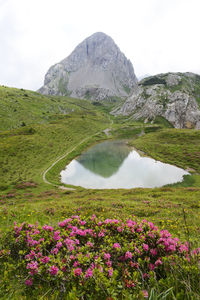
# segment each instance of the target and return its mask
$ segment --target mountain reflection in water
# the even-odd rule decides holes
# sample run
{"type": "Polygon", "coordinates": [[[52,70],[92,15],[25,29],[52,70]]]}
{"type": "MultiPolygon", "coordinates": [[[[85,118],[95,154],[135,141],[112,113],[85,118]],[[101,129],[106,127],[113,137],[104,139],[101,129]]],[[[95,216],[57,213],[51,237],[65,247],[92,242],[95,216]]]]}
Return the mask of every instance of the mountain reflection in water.
{"type": "Polygon", "coordinates": [[[78,158],[72,161],[61,173],[61,182],[72,185],[81,186],[85,188],[102,189],[115,188],[113,189],[122,188],[144,187],[148,188],[159,187],[164,185],[182,181],[184,175],[190,174],[184,170],[174,166],[156,161],[148,157],[141,157],[137,151],[133,150],[123,141],[106,141],[92,147],[84,153],[78,158]]]}
{"type": "Polygon", "coordinates": [[[77,160],[77,162],[78,162],[87,169],[94,173],[99,175],[105,178],[107,178],[111,176],[116,173],[123,162],[128,155],[131,151],[131,148],[124,143],[125,142],[117,141],[113,141],[111,142],[107,141],[102,143],[101,143],[94,146],[80,156],[77,160]]]}

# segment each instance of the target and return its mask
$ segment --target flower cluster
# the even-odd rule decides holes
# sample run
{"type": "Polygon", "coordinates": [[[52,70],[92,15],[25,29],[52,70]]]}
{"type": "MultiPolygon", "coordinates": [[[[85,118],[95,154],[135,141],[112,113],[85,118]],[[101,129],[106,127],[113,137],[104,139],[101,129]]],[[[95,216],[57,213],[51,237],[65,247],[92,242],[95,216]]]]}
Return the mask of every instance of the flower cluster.
{"type": "MultiPolygon", "coordinates": [[[[73,281],[80,282],[82,286],[88,282],[95,282],[101,277],[101,284],[114,280],[121,283],[126,289],[135,289],[143,284],[143,288],[146,294],[145,285],[153,271],[154,277],[161,278],[164,271],[163,264],[166,257],[172,257],[176,256],[181,257],[189,261],[191,256],[189,250],[188,243],[181,243],[178,238],[172,238],[171,234],[165,230],[159,231],[157,227],[152,223],[145,220],[139,223],[133,218],[125,221],[114,219],[99,220],[94,214],[91,218],[81,218],[78,216],[73,216],[59,223],[54,227],[47,225],[41,226],[24,223],[18,226],[15,224],[13,233],[14,239],[13,252],[9,253],[16,259],[23,259],[25,266],[24,272],[25,276],[25,285],[31,286],[38,282],[43,280],[55,282],[56,278],[64,283],[69,284],[73,281]]],[[[198,255],[200,251],[197,249],[192,251],[192,255],[198,255]]]]}

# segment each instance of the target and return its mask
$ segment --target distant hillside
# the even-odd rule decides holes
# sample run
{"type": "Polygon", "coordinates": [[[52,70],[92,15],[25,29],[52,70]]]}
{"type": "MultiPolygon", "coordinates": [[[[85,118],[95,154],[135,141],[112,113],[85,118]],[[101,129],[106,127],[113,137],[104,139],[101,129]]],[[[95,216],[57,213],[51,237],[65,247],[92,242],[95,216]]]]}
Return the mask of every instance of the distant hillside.
{"type": "Polygon", "coordinates": [[[154,122],[160,118],[164,118],[176,128],[193,128],[200,129],[200,76],[192,73],[169,73],[165,74],[161,74],[145,78],[139,82],[138,86],[133,93],[125,102],[121,108],[113,111],[113,114],[117,115],[120,114],[129,116],[136,120],[144,120],[144,122],[154,122]]]}
{"type": "Polygon", "coordinates": [[[87,111],[91,111],[95,110],[95,106],[88,101],[66,97],[46,96],[40,94],[35,92],[26,90],[6,87],[0,85],[0,131],[3,130],[12,129],[20,127],[31,124],[38,124],[46,123],[53,120],[59,115],[66,115],[74,113],[87,111]]]}
{"type": "Polygon", "coordinates": [[[68,57],[51,67],[45,76],[44,85],[39,91],[44,94],[57,95],[66,95],[68,96],[87,99],[100,100],[110,97],[127,97],[133,89],[137,81],[132,64],[119,49],[119,48],[112,39],[112,38],[101,32],[97,32],[80,43],[68,57]]]}

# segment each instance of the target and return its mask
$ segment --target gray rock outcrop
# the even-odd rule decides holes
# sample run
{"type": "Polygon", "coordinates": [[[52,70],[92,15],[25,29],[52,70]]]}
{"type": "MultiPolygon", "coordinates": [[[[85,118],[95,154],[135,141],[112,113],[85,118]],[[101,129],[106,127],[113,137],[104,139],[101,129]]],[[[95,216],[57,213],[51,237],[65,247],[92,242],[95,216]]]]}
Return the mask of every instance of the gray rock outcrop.
{"type": "Polygon", "coordinates": [[[132,64],[125,56],[111,38],[104,33],[98,32],[89,37],[79,44],[70,55],[59,63],[51,67],[45,76],[44,86],[39,89],[39,92],[43,94],[60,95],[67,95],[73,97],[86,99],[101,100],[110,97],[118,96],[119,97],[127,97],[132,91],[137,81],[132,64]]]}
{"type": "Polygon", "coordinates": [[[118,114],[127,115],[136,120],[144,120],[144,122],[153,122],[158,116],[166,119],[176,128],[193,128],[200,129],[200,111],[199,107],[200,101],[200,76],[192,73],[168,73],[149,77],[142,80],[134,90],[133,94],[129,97],[127,99],[121,108],[113,111],[113,114],[118,115],[118,114]]]}

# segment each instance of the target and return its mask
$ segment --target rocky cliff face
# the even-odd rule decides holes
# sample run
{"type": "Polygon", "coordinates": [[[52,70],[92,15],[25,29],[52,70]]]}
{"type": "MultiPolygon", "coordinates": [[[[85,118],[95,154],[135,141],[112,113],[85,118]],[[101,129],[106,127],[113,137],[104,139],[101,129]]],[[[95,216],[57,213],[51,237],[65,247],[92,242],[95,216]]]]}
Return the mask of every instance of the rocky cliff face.
{"type": "Polygon", "coordinates": [[[45,76],[44,86],[38,91],[44,94],[59,95],[67,95],[74,97],[97,100],[101,100],[108,97],[118,96],[119,97],[127,97],[133,89],[137,81],[132,64],[125,56],[114,42],[112,38],[103,33],[99,32],[94,34],[86,39],[80,44],[75,49],[70,55],[59,63],[51,67],[45,76]]]}
{"type": "Polygon", "coordinates": [[[175,128],[193,128],[200,129],[200,76],[192,73],[168,73],[149,77],[142,80],[134,90],[133,94],[129,97],[121,108],[113,112],[115,114],[129,115],[136,120],[141,119],[145,122],[149,121],[153,122],[158,115],[168,120],[175,128]]]}

